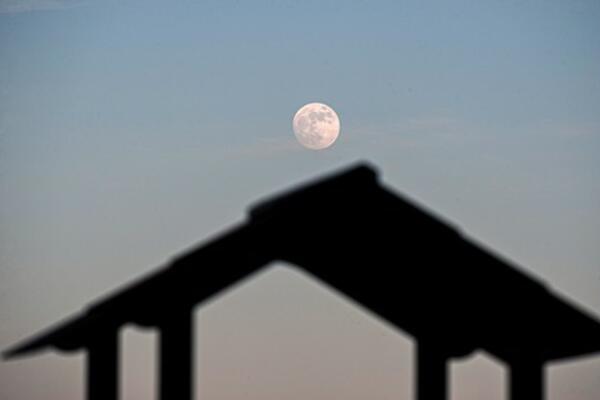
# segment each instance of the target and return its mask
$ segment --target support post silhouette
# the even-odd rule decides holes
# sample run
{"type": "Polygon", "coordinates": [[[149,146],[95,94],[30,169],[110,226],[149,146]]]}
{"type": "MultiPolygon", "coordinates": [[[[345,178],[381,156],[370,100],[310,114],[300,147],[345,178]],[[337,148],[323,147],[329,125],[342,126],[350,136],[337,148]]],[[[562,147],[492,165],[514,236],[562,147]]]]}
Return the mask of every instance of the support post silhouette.
{"type": "Polygon", "coordinates": [[[87,400],[117,400],[119,392],[119,332],[116,328],[100,332],[87,346],[87,400]]]}
{"type": "Polygon", "coordinates": [[[159,389],[159,400],[191,400],[193,397],[193,360],[194,356],[193,335],[193,317],[192,310],[188,308],[183,308],[182,310],[176,309],[160,322],[159,353],[160,364],[159,389]]]}
{"type": "Polygon", "coordinates": [[[440,350],[431,343],[424,341],[417,341],[416,346],[415,368],[416,388],[416,400],[446,400],[447,396],[447,359],[440,350]]]}
{"type": "Polygon", "coordinates": [[[510,400],[540,400],[544,399],[545,383],[545,372],[543,363],[539,356],[528,354],[521,354],[512,361],[509,366],[510,386],[510,400]]]}

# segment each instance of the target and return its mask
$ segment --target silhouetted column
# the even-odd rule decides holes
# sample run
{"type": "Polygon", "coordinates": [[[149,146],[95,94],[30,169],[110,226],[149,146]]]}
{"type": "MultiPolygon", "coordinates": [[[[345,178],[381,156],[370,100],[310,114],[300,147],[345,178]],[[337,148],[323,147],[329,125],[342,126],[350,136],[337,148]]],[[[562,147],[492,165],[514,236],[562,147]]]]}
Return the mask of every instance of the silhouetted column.
{"type": "Polygon", "coordinates": [[[87,347],[87,400],[117,400],[119,391],[119,367],[118,363],[119,357],[118,334],[118,328],[107,331],[98,332],[97,335],[87,347]]]}
{"type": "Polygon", "coordinates": [[[416,372],[416,400],[446,400],[447,396],[447,360],[438,349],[425,343],[417,343],[416,372]]]}
{"type": "Polygon", "coordinates": [[[159,391],[161,400],[191,400],[193,393],[193,317],[192,310],[186,307],[184,310],[173,310],[170,314],[160,325],[160,345],[159,364],[160,372],[159,391]]]}
{"type": "Polygon", "coordinates": [[[510,400],[542,400],[544,397],[544,371],[543,364],[537,357],[523,356],[511,361],[510,370],[510,400]]]}

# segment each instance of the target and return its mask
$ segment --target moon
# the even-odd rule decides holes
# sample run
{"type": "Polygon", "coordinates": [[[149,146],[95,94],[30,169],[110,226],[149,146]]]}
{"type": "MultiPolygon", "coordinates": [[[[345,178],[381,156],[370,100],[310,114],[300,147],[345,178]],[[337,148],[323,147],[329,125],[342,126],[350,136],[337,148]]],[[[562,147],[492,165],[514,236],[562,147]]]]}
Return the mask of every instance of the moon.
{"type": "Polygon", "coordinates": [[[340,132],[340,121],[338,116],[334,110],[329,106],[322,103],[315,102],[304,105],[300,108],[293,117],[292,126],[296,137],[300,144],[309,149],[318,150],[324,149],[332,145],[338,137],[340,132]]]}

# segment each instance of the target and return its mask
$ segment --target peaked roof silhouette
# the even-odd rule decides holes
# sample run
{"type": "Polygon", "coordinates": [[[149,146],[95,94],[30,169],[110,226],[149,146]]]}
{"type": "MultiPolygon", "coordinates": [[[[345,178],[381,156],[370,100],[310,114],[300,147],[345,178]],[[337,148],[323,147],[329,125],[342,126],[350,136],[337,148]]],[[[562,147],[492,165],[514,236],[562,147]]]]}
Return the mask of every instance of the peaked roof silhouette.
{"type": "Polygon", "coordinates": [[[417,339],[431,344],[448,357],[461,356],[477,349],[483,349],[501,359],[509,361],[519,358],[523,352],[533,354],[543,362],[577,356],[600,351],[600,323],[550,291],[543,283],[463,237],[457,229],[443,222],[379,183],[373,169],[365,165],[358,166],[280,195],[251,208],[249,219],[207,243],[173,260],[169,265],[93,304],[79,314],[5,352],[5,357],[13,357],[52,347],[64,350],[73,350],[86,347],[99,330],[131,322],[145,326],[157,326],[175,307],[187,307],[203,302],[274,260],[291,262],[417,339]]]}

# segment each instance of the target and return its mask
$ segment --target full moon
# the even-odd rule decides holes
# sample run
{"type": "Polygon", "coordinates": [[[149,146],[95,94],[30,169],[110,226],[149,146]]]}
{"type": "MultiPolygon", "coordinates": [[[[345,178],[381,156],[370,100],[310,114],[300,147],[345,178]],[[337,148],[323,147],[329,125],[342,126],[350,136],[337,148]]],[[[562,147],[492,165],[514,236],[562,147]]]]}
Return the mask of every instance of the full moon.
{"type": "Polygon", "coordinates": [[[339,136],[340,128],[340,121],[338,116],[334,110],[326,104],[320,103],[310,103],[301,107],[294,116],[292,124],[295,135],[300,144],[307,148],[315,150],[324,149],[332,145],[339,136]]]}

